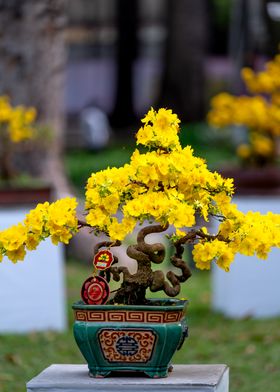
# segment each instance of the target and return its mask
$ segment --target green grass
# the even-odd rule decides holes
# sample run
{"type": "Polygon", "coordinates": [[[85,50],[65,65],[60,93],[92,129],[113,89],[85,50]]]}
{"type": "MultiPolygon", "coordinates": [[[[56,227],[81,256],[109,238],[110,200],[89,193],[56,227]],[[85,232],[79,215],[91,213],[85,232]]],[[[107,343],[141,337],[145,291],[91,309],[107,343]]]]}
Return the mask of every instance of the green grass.
{"type": "MultiPolygon", "coordinates": [[[[230,392],[263,392],[266,388],[270,392],[278,392],[280,388],[280,319],[256,320],[251,319],[237,320],[231,320],[210,311],[210,278],[208,272],[195,271],[194,275],[183,287],[180,297],[186,297],[190,299],[188,318],[190,336],[186,341],[182,349],[176,353],[173,362],[185,364],[197,363],[204,364],[224,363],[230,366],[230,392]]],[[[75,344],[71,329],[72,319],[71,303],[78,299],[81,284],[89,274],[89,267],[72,262],[67,262],[67,269],[68,306],[69,330],[64,333],[45,332],[41,333],[31,333],[27,335],[0,335],[0,392],[24,392],[26,382],[52,363],[85,363],[75,344]]]]}

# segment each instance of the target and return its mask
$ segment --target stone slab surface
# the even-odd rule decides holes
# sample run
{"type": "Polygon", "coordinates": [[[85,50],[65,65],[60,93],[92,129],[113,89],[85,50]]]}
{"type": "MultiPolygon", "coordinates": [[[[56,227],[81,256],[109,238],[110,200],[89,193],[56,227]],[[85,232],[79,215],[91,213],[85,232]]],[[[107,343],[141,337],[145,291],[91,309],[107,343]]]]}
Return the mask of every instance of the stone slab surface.
{"type": "Polygon", "coordinates": [[[121,392],[128,391],[141,392],[153,390],[153,392],[168,391],[207,392],[229,392],[229,370],[227,366],[223,364],[211,365],[175,365],[173,370],[167,378],[153,379],[143,376],[117,376],[99,379],[89,377],[87,365],[53,364],[27,383],[27,392],[75,392],[79,391],[86,392],[98,391],[103,392],[107,391],[121,392]]]}

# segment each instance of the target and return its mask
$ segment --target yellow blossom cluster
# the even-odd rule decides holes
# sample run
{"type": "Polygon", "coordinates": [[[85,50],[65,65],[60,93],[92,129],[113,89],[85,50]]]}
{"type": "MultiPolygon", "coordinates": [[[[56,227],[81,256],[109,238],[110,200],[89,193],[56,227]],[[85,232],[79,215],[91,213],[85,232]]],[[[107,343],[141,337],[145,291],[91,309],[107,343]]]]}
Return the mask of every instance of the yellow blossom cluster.
{"type": "Polygon", "coordinates": [[[213,240],[213,237],[209,236],[209,239],[204,239],[194,246],[193,255],[197,267],[201,269],[210,269],[211,262],[214,260],[218,265],[226,271],[228,271],[236,253],[239,253],[247,256],[251,256],[255,255],[262,259],[266,259],[272,247],[280,247],[280,215],[269,212],[265,215],[255,212],[250,211],[246,214],[239,211],[236,205],[231,203],[230,198],[226,196],[217,195],[215,199],[219,211],[223,218],[218,229],[219,236],[213,240]]]}
{"type": "MultiPolygon", "coordinates": [[[[206,221],[213,210],[212,195],[222,192],[231,195],[233,191],[233,185],[232,180],[225,180],[217,172],[211,173],[202,159],[193,156],[193,151],[189,146],[183,149],[177,140],[172,150],[170,143],[167,150],[164,138],[163,145],[159,144],[162,137],[162,129],[168,134],[168,124],[172,131],[176,128],[176,137],[178,132],[176,118],[170,110],[160,109],[158,113],[153,110],[150,111],[146,119],[152,117],[150,125],[153,143],[157,140],[157,146],[145,153],[141,153],[136,149],[131,158],[130,163],[121,168],[113,168],[92,174],[87,183],[86,195],[87,223],[94,227],[98,227],[100,231],[107,232],[113,240],[123,240],[127,233],[132,231],[136,224],[145,220],[154,220],[164,225],[168,223],[173,225],[178,231],[184,227],[192,227],[195,223],[195,214],[200,213],[206,221]],[[157,118],[159,112],[161,121],[158,125],[157,118]],[[117,219],[117,211],[122,218],[117,219]]],[[[151,148],[151,143],[147,140],[140,142],[151,148]]],[[[142,132],[142,127],[136,136],[140,145],[138,134],[142,132]]]]}
{"type": "Polygon", "coordinates": [[[230,125],[243,125],[261,134],[276,136],[280,136],[280,105],[279,107],[269,102],[262,96],[233,96],[227,93],[220,93],[212,99],[211,104],[212,105],[211,110],[208,115],[208,122],[212,125],[218,127],[224,127],[230,125]]]}
{"type": "Polygon", "coordinates": [[[0,127],[1,131],[7,132],[9,138],[12,142],[17,143],[24,140],[33,138],[35,133],[35,129],[33,126],[36,116],[36,111],[34,107],[27,108],[23,106],[19,106],[13,107],[10,102],[9,98],[6,96],[0,96],[0,127]]]}
{"type": "Polygon", "coordinates": [[[36,249],[39,243],[48,237],[51,237],[52,243],[57,244],[60,242],[67,244],[72,236],[77,230],[78,225],[78,221],[76,217],[76,209],[77,203],[74,198],[65,198],[52,203],[47,202],[38,204],[35,209],[31,210],[26,216],[23,223],[20,223],[0,232],[0,255],[1,259],[6,255],[11,261],[16,262],[24,259],[27,250],[32,250],[36,249]]]}
{"type": "Polygon", "coordinates": [[[114,240],[123,240],[128,233],[132,232],[136,224],[145,220],[156,221],[164,225],[168,224],[173,225],[176,231],[175,239],[185,235],[188,229],[196,226],[196,216],[201,215],[207,222],[209,215],[220,217],[222,221],[219,230],[219,234],[211,235],[204,230],[204,235],[197,239],[193,250],[194,259],[198,268],[210,268],[210,263],[214,260],[219,266],[227,271],[237,252],[246,254],[249,244],[259,257],[264,257],[272,246],[279,246],[280,230],[280,217],[276,215],[243,214],[237,210],[235,205],[231,203],[231,197],[233,193],[233,179],[223,179],[218,173],[209,171],[204,161],[200,158],[195,157],[190,146],[182,148],[177,138],[179,129],[177,119],[170,110],[161,109],[157,112],[152,109],[144,119],[150,136],[143,137],[144,128],[140,128],[136,136],[137,142],[149,148],[149,152],[141,153],[136,149],[131,158],[130,163],[120,168],[109,168],[100,172],[92,174],[87,183],[86,194],[87,223],[101,231],[105,232],[114,240]],[[170,132],[173,137],[165,138],[165,134],[170,132]],[[262,236],[262,227],[267,235],[262,236]],[[168,145],[165,140],[173,140],[168,145]],[[159,127],[158,119],[162,120],[159,127]]]}
{"type": "Polygon", "coordinates": [[[180,121],[177,116],[170,110],[160,108],[157,113],[152,107],[147,114],[142,120],[144,126],[140,128],[136,136],[137,144],[141,144],[151,148],[172,149],[176,148],[180,146],[179,137],[178,139],[179,125],[180,121]]]}
{"type": "Polygon", "coordinates": [[[273,59],[265,64],[265,69],[259,72],[255,72],[251,69],[247,67],[242,70],[242,76],[248,90],[249,91],[254,94],[264,93],[268,94],[272,94],[279,91],[280,87],[280,56],[278,53],[273,59]]]}
{"type": "Polygon", "coordinates": [[[150,139],[143,138],[143,128],[136,134],[137,142],[149,148],[147,152],[141,152],[136,149],[132,155],[129,163],[119,168],[109,168],[92,174],[88,180],[85,194],[86,222],[78,222],[75,213],[77,202],[73,199],[63,199],[52,204],[40,204],[28,214],[24,222],[0,233],[0,246],[2,255],[6,255],[13,261],[23,259],[26,249],[34,249],[42,239],[51,236],[53,243],[62,242],[67,243],[73,234],[82,226],[90,226],[95,233],[105,232],[112,241],[122,240],[133,231],[137,223],[156,222],[164,226],[168,224],[174,228],[174,235],[170,238],[194,243],[193,257],[197,267],[203,269],[209,269],[212,261],[216,262],[218,266],[228,271],[236,253],[239,252],[246,255],[256,255],[262,258],[266,257],[271,247],[275,246],[280,247],[280,215],[270,213],[266,215],[250,212],[246,214],[240,212],[231,200],[234,191],[232,179],[224,179],[218,173],[209,171],[204,160],[194,156],[190,146],[182,148],[177,138],[179,119],[169,110],[161,109],[157,112],[152,109],[144,119],[144,127],[149,126],[150,139]],[[221,221],[217,233],[209,233],[205,227],[197,227],[196,216],[202,216],[206,222],[212,215],[221,221]],[[170,131],[172,137],[164,136],[170,131]]]}
{"type": "Polygon", "coordinates": [[[249,92],[254,95],[244,96],[236,96],[226,93],[217,94],[211,101],[211,108],[208,117],[209,124],[219,128],[223,128],[232,125],[241,125],[246,127],[248,131],[248,141],[237,148],[237,153],[246,163],[261,164],[275,162],[277,152],[276,141],[280,134],[280,55],[278,55],[271,61],[267,62],[264,71],[256,73],[251,68],[244,68],[242,71],[242,77],[249,92]]]}

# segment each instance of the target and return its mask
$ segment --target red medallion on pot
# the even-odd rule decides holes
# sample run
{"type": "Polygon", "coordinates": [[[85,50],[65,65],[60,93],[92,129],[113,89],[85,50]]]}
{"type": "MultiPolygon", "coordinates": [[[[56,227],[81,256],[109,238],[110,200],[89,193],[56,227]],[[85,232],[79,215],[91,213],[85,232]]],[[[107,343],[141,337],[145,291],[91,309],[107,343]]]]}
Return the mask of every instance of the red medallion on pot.
{"type": "Polygon", "coordinates": [[[108,250],[100,250],[94,257],[93,264],[97,270],[103,270],[108,269],[111,265],[114,259],[113,253],[108,250]]]}
{"type": "Polygon", "coordinates": [[[95,276],[88,278],[84,283],[81,290],[81,296],[83,300],[86,304],[93,305],[102,305],[106,303],[109,297],[110,293],[110,289],[108,284],[106,280],[100,276],[95,276]]]}

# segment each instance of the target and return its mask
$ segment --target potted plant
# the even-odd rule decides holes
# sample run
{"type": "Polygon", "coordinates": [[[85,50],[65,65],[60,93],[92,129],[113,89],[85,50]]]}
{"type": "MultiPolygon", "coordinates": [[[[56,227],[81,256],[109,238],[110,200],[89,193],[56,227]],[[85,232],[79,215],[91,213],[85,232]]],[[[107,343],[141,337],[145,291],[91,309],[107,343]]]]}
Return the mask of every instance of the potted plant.
{"type": "Polygon", "coordinates": [[[35,249],[44,238],[51,237],[54,244],[62,242],[67,244],[72,236],[84,227],[90,228],[95,236],[104,233],[109,237],[107,241],[100,241],[95,247],[92,275],[83,282],[81,292],[82,300],[73,305],[75,316],[74,332],[76,340],[87,362],[92,376],[104,376],[115,370],[142,371],[152,377],[166,377],[172,355],[182,344],[187,333],[185,317],[186,301],[178,298],[181,286],[191,275],[191,270],[183,259],[184,245],[194,244],[193,257],[197,267],[201,269],[209,269],[212,261],[227,272],[237,252],[248,255],[256,254],[264,259],[272,246],[279,246],[280,216],[275,214],[241,213],[231,201],[233,190],[233,180],[223,178],[218,173],[209,171],[204,160],[193,156],[191,146],[181,148],[178,136],[180,122],[177,115],[166,109],[155,110],[151,109],[142,121],[143,125],[136,135],[137,143],[149,151],[135,150],[129,163],[119,168],[111,168],[92,174],[87,183],[86,192],[86,220],[78,219],[76,212],[77,202],[74,198],[65,198],[52,203],[40,204],[28,214],[23,222],[0,233],[0,252],[14,262],[24,259],[26,251],[35,249]],[[137,262],[137,272],[132,274],[125,266],[119,265],[113,249],[119,246],[134,229],[138,231],[136,244],[126,246],[127,254],[137,262]],[[152,262],[160,266],[164,259],[165,247],[162,243],[151,243],[146,237],[153,233],[166,233],[172,252],[171,260],[172,270],[166,273],[164,268],[151,269],[152,262]],[[211,215],[221,221],[217,233],[209,233],[205,227],[196,227],[196,215],[200,215],[207,221],[211,215]],[[146,295],[147,288],[153,292],[164,291],[171,299],[149,299],[146,295]],[[122,282],[119,288],[110,294],[110,279],[122,282]]]}
{"type": "Polygon", "coordinates": [[[8,96],[0,96],[0,205],[32,204],[44,201],[50,198],[51,189],[49,185],[42,184],[39,180],[26,175],[27,171],[22,170],[21,165],[22,162],[18,162],[20,153],[19,144],[21,149],[28,147],[28,142],[34,142],[39,139],[38,124],[35,125],[36,115],[36,111],[34,107],[26,107],[22,105],[16,106],[12,105],[8,96]]]}
{"type": "Polygon", "coordinates": [[[247,95],[234,96],[228,93],[221,93],[214,97],[211,102],[211,106],[208,116],[208,122],[211,126],[223,129],[231,128],[236,130],[241,128],[245,131],[242,137],[238,140],[236,152],[240,163],[240,168],[223,168],[223,173],[234,178],[239,194],[262,194],[280,193],[280,174],[277,166],[279,162],[280,110],[280,85],[279,81],[280,71],[280,55],[276,55],[274,59],[266,63],[264,71],[256,72],[249,68],[243,68],[241,75],[248,93],[247,95]]]}
{"type": "MultiPolygon", "coordinates": [[[[236,151],[239,159],[239,165],[228,167],[221,167],[219,171],[222,175],[232,177],[237,188],[233,200],[237,204],[239,209],[245,212],[251,210],[266,213],[268,210],[279,213],[280,176],[279,165],[280,107],[279,94],[280,90],[280,56],[279,54],[266,63],[263,71],[255,72],[249,68],[243,68],[242,76],[248,95],[235,96],[227,93],[220,93],[212,99],[208,120],[210,125],[224,130],[229,129],[236,137],[237,147],[236,151]],[[240,134],[241,128],[243,132],[242,138],[240,134]]],[[[269,263],[259,263],[256,256],[247,261],[243,255],[237,255],[231,274],[227,275],[217,268],[213,268],[213,294],[212,298],[213,308],[231,317],[270,317],[280,315],[280,305],[276,299],[280,294],[280,288],[274,277],[279,274],[279,251],[274,248],[269,257],[269,263]]]]}

